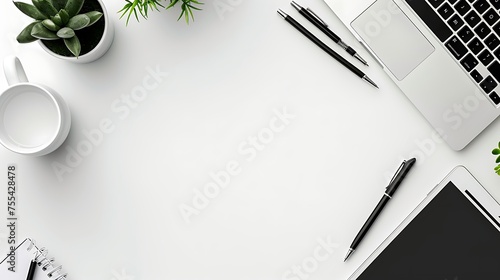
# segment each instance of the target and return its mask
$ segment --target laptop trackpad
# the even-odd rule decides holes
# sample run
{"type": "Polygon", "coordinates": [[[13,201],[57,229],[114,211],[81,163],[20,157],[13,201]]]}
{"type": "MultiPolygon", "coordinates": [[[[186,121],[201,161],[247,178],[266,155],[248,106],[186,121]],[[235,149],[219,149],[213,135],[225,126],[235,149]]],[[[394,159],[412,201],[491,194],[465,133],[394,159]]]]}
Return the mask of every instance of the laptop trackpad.
{"type": "Polygon", "coordinates": [[[434,47],[430,43],[392,0],[378,0],[353,21],[351,25],[363,40],[396,78],[401,81],[434,51],[434,47]]]}

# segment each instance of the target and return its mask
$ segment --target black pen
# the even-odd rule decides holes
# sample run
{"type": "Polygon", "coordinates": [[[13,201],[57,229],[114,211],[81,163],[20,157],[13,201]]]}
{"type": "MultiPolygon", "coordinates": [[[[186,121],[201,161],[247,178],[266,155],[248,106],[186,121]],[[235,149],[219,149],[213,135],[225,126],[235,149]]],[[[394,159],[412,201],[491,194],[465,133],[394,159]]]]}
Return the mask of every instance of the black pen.
{"type": "Polygon", "coordinates": [[[278,14],[279,14],[289,23],[318,46],[334,58],[343,65],[362,79],[366,81],[378,89],[378,86],[365,74],[360,70],[330,48],[311,33],[296,21],[290,16],[285,13],[281,10],[278,10],[278,14]]]}
{"type": "Polygon", "coordinates": [[[349,249],[345,257],[344,262],[349,258],[363,238],[371,226],[383,209],[388,201],[390,200],[397,189],[405,177],[416,161],[416,159],[412,158],[402,163],[391,180],[389,184],[386,188],[386,190],[382,198],[377,205],[359,232],[356,236],[349,249]]]}
{"type": "Polygon", "coordinates": [[[28,272],[26,279],[27,280],[33,280],[36,267],[36,263],[37,263],[35,259],[33,259],[30,264],[28,272]]]}
{"type": "Polygon", "coordinates": [[[319,16],[314,13],[311,9],[302,7],[294,1],[292,1],[291,4],[297,11],[329,37],[336,43],[339,45],[351,55],[357,59],[365,65],[368,66],[367,62],[352,48],[342,41],[341,38],[328,28],[328,26],[319,16]]]}

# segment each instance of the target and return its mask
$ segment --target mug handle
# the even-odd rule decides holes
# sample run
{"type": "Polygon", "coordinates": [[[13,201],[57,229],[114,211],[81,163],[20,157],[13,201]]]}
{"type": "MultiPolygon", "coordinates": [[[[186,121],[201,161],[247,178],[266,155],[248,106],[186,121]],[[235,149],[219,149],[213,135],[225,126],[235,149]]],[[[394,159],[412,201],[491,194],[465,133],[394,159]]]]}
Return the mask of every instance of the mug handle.
{"type": "Polygon", "coordinates": [[[9,86],[11,86],[20,83],[27,83],[28,81],[26,74],[22,65],[19,59],[15,56],[7,56],[4,60],[3,66],[6,79],[9,86]]]}

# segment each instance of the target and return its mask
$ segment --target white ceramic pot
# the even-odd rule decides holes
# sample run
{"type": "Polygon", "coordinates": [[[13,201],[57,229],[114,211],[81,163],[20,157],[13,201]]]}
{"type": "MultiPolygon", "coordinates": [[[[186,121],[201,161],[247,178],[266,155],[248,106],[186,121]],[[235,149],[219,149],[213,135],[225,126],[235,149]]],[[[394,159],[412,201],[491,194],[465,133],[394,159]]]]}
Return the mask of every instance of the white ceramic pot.
{"type": "Polygon", "coordinates": [[[67,61],[75,63],[88,63],[96,60],[103,56],[107,52],[111,46],[114,38],[114,26],[109,17],[105,6],[102,0],[94,0],[99,3],[103,11],[103,16],[105,23],[104,31],[101,39],[97,46],[91,51],[83,55],[80,55],[78,58],[74,57],[69,57],[60,55],[53,52],[40,41],[38,42],[44,50],[48,53],[57,58],[67,61]]]}

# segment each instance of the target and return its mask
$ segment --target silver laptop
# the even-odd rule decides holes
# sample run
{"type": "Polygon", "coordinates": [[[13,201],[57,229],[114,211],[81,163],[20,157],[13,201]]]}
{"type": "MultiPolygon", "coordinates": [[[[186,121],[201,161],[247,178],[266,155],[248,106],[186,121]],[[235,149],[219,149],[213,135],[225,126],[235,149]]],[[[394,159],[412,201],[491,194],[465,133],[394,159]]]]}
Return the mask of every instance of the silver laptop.
{"type": "Polygon", "coordinates": [[[440,133],[452,149],[461,150],[488,126],[500,113],[500,0],[324,0],[327,4],[377,61],[434,128],[440,133]]]}
{"type": "Polygon", "coordinates": [[[411,280],[415,279],[440,280],[456,280],[499,279],[500,271],[500,206],[478,182],[463,166],[456,168],[438,185],[427,196],[417,207],[402,223],[376,250],[348,280],[371,280],[375,279],[392,280],[411,280]]]}

